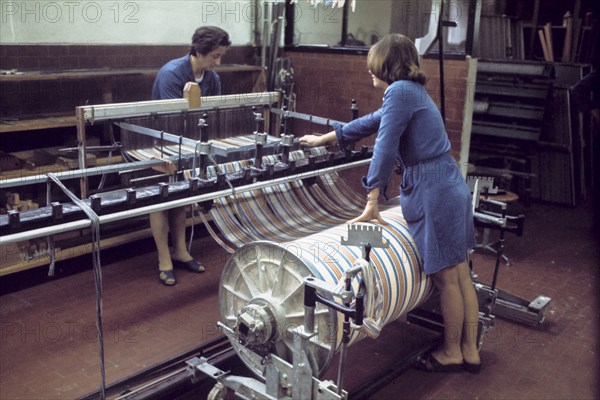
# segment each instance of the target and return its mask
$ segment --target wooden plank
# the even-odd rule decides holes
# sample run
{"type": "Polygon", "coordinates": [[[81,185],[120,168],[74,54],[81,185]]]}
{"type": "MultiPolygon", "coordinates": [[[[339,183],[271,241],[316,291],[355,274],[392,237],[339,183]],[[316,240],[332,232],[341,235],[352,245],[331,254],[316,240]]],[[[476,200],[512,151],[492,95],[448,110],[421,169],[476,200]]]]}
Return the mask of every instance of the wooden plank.
{"type": "Polygon", "coordinates": [[[551,23],[547,22],[544,26],[544,31],[545,35],[546,45],[548,51],[549,59],[548,61],[553,62],[554,60],[553,40],[552,36],[552,32],[551,23]]]}
{"type": "MultiPolygon", "coordinates": [[[[10,82],[57,81],[91,79],[101,79],[134,76],[155,77],[158,70],[157,68],[105,68],[103,69],[75,69],[55,70],[47,71],[43,70],[33,71],[19,71],[15,74],[4,75],[0,75],[0,82],[10,82]]],[[[219,73],[260,71],[263,69],[259,66],[232,64],[226,64],[215,67],[215,71],[219,73]]]]}
{"type": "Polygon", "coordinates": [[[29,131],[46,129],[68,127],[72,127],[76,126],[76,119],[75,114],[71,116],[65,116],[47,117],[27,119],[22,119],[12,120],[9,122],[0,124],[0,133],[4,133],[24,131],[29,131]]]}
{"type": "Polygon", "coordinates": [[[539,37],[542,48],[545,61],[551,61],[549,53],[547,46],[547,43],[545,37],[544,30],[540,29],[539,28],[538,33],[539,37]]]}
{"type": "Polygon", "coordinates": [[[569,63],[571,59],[571,50],[572,38],[573,22],[572,17],[569,15],[565,17],[565,27],[566,29],[565,38],[561,60],[564,63],[569,63]]]}

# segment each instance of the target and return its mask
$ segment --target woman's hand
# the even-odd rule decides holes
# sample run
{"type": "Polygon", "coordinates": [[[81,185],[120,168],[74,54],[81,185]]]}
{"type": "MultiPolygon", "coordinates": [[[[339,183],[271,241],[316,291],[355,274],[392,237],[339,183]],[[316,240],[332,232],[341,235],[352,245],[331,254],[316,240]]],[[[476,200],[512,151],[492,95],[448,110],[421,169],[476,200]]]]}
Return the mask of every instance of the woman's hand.
{"type": "Polygon", "coordinates": [[[311,147],[321,146],[323,144],[322,141],[323,136],[321,135],[314,134],[311,134],[303,136],[299,139],[300,145],[311,147]]]}
{"type": "Polygon", "coordinates": [[[383,225],[389,225],[381,216],[379,211],[377,199],[372,200],[368,200],[366,206],[361,215],[351,220],[347,221],[347,224],[351,224],[357,222],[369,222],[375,219],[379,223],[383,225]]]}
{"type": "Polygon", "coordinates": [[[336,141],[336,134],[334,130],[325,134],[311,134],[303,136],[299,139],[300,145],[312,147],[322,146],[330,142],[336,141]]]}

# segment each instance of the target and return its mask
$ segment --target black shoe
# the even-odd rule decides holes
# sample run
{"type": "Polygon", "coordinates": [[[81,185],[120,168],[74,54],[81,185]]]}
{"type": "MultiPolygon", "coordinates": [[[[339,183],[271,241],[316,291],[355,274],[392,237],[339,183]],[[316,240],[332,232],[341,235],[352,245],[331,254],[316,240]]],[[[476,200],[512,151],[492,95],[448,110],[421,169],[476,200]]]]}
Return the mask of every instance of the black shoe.
{"type": "Polygon", "coordinates": [[[479,363],[469,363],[465,361],[463,364],[464,370],[470,373],[475,374],[479,374],[481,370],[481,366],[482,366],[481,362],[479,363]]]}
{"type": "Polygon", "coordinates": [[[205,268],[199,262],[194,259],[187,261],[172,260],[173,267],[175,268],[182,269],[186,269],[192,272],[201,273],[205,271],[205,268]]]}
{"type": "Polygon", "coordinates": [[[443,372],[450,373],[461,372],[465,371],[463,363],[457,364],[449,364],[445,365],[440,363],[432,354],[431,352],[427,352],[423,357],[419,357],[415,366],[417,369],[428,372],[443,372]]]}

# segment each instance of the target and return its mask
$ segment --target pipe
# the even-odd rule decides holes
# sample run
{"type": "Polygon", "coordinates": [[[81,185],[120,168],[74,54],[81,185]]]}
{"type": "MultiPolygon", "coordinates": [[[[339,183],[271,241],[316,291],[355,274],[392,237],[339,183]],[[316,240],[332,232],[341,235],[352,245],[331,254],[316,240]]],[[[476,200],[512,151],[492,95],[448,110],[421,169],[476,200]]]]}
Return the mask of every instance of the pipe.
{"type": "MultiPolygon", "coordinates": [[[[214,199],[233,195],[237,193],[242,193],[277,185],[283,183],[304,179],[365,165],[370,163],[370,158],[339,165],[320,169],[284,177],[254,183],[234,188],[226,189],[216,192],[193,196],[125,211],[99,216],[100,225],[127,219],[137,217],[156,212],[189,205],[214,199]]],[[[87,228],[91,226],[91,222],[86,219],[71,222],[4,236],[0,236],[0,245],[62,233],[74,230],[87,228]]]]}

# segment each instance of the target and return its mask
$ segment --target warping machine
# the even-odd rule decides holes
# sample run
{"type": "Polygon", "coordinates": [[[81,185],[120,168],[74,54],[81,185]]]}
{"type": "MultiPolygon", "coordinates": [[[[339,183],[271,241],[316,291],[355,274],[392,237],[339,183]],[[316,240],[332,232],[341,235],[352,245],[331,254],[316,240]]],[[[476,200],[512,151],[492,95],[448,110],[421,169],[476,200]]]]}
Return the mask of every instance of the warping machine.
{"type": "MultiPolygon", "coordinates": [[[[174,100],[78,107],[80,163],[85,166],[85,125],[109,121],[120,133],[120,145],[127,163],[26,179],[18,182],[2,182],[2,186],[46,182],[49,186],[63,179],[81,178],[81,200],[70,196],[72,202],[55,202],[49,195],[46,207],[0,216],[0,244],[90,227],[99,233],[98,226],[184,205],[202,205],[195,207],[215,241],[232,254],[223,269],[219,292],[222,329],[241,360],[259,379],[233,376],[212,365],[204,358],[189,359],[188,366],[194,374],[206,374],[219,381],[210,396],[221,399],[229,389],[242,398],[279,399],[346,399],[343,383],[346,348],[366,337],[377,337],[385,325],[423,306],[434,290],[431,281],[422,271],[420,261],[399,206],[382,206],[382,215],[389,225],[360,224],[348,225],[344,222],[360,214],[365,200],[342,180],[337,171],[369,164],[372,148],[334,150],[325,148],[301,149],[292,135],[278,131],[288,118],[305,119],[317,124],[329,125],[335,121],[278,108],[278,93],[255,93],[202,99],[202,106],[191,110],[186,100],[174,100]],[[125,188],[87,195],[86,177],[101,174],[154,169],[160,169],[159,179],[167,177],[169,182],[155,182],[156,175],[128,181],[125,188]],[[336,354],[340,359],[337,382],[321,380],[336,354]]],[[[493,323],[494,292],[482,288],[484,302],[480,320],[480,337],[493,323]]],[[[439,321],[429,318],[427,324],[440,326],[439,321]]],[[[417,316],[410,320],[416,322],[427,319],[417,316]]]]}

